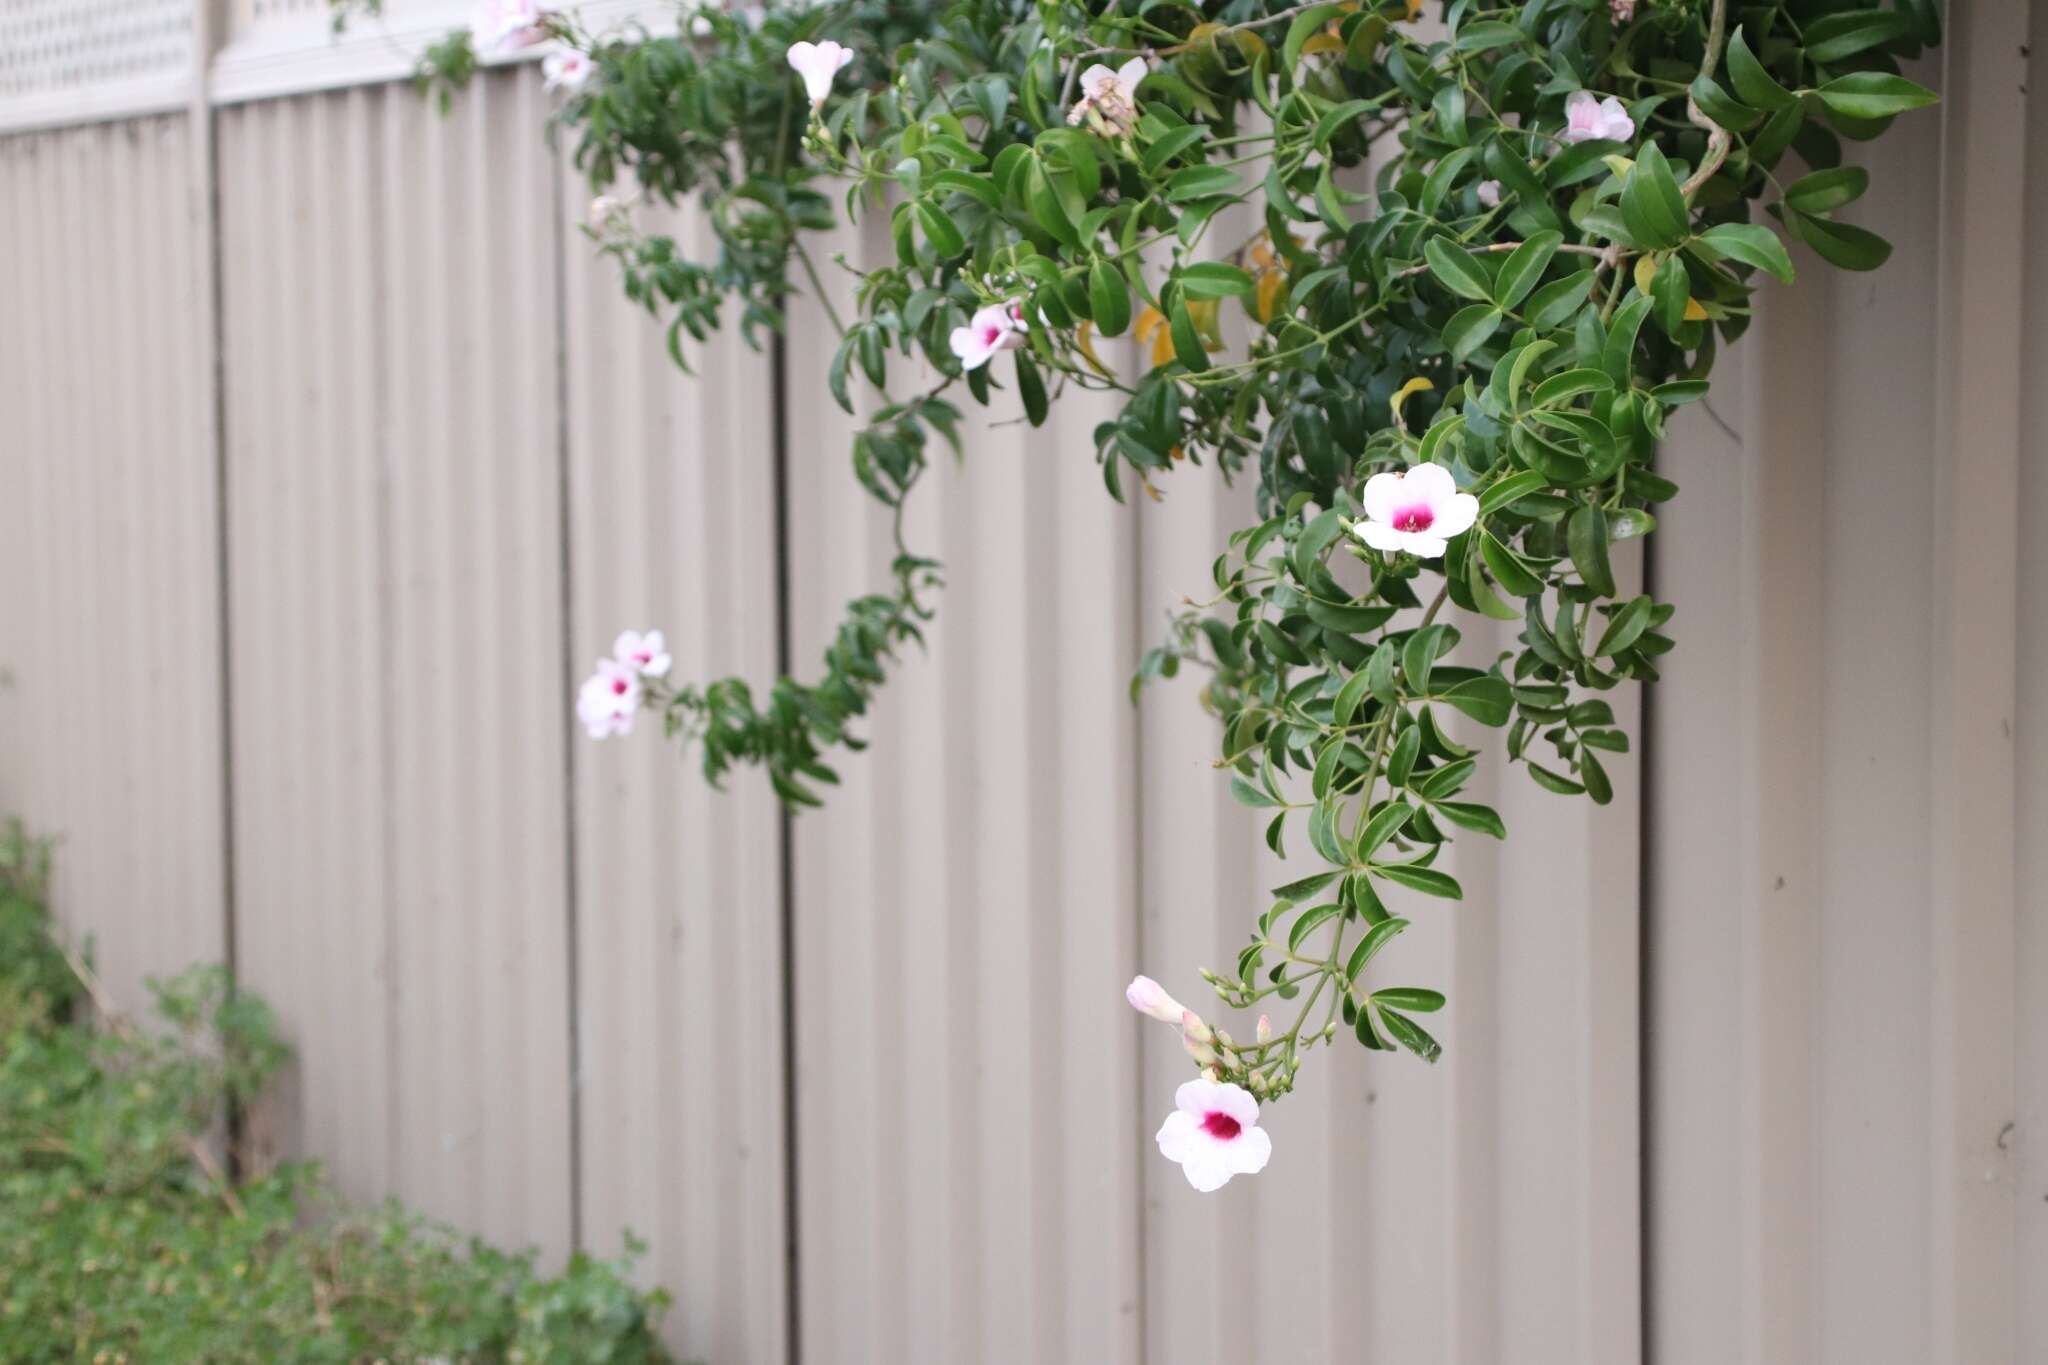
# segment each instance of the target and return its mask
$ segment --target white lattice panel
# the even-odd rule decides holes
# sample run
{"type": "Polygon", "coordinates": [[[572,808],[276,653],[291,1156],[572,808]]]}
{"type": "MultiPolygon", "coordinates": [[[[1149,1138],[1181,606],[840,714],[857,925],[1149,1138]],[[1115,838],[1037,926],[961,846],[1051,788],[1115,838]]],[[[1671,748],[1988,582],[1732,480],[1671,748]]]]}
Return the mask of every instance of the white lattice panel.
{"type": "Polygon", "coordinates": [[[191,0],[0,0],[0,101],[177,76],[188,68],[191,58],[193,15],[191,0]]]}

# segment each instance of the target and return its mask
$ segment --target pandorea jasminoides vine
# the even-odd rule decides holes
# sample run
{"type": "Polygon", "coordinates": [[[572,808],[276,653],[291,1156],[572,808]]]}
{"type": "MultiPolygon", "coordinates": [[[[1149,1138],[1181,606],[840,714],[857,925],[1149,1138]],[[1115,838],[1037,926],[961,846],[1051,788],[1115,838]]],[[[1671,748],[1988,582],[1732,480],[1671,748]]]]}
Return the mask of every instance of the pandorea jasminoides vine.
{"type": "MultiPolygon", "coordinates": [[[[588,31],[571,12],[493,0],[487,33],[502,47],[542,41],[577,161],[598,193],[588,230],[635,300],[664,322],[677,364],[735,309],[743,337],[780,326],[794,292],[816,294],[840,339],[826,387],[860,422],[849,453],[862,486],[898,514],[891,579],[850,604],[815,681],[673,683],[659,637],[624,636],[578,696],[577,715],[595,737],[625,732],[645,710],[700,752],[707,778],[758,763],[787,803],[811,805],[877,687],[936,607],[942,571],[904,539],[902,511],[939,445],[963,454],[962,397],[1040,422],[1070,390],[1117,396],[1092,443],[1108,494],[1160,496],[1201,468],[1256,484],[1258,517],[1220,546],[1206,605],[1183,610],[1137,667],[1139,684],[1199,666],[1229,789],[1265,817],[1268,843],[1313,867],[1254,908],[1237,959],[1201,975],[1225,1008],[1272,1011],[1236,1038],[1140,976],[1129,1002],[1179,1034],[1195,1068],[1157,1140],[1202,1191],[1265,1166],[1260,1108],[1292,1090],[1305,1056],[1343,1030],[1369,1049],[1439,1054],[1418,1016],[1443,1008],[1442,994],[1385,980],[1405,920],[1384,903],[1386,886],[1454,903],[1463,891],[1437,864],[1456,835],[1505,836],[1499,814],[1465,795],[1480,762],[1502,756],[1552,792],[1610,800],[1606,763],[1629,744],[1602,692],[1655,675],[1673,608],[1618,582],[1611,547],[1651,532],[1676,487],[1656,471],[1656,446],[1672,411],[1705,398],[1717,350],[1746,329],[1756,290],[1794,277],[1781,230],[1834,266],[1868,271],[1887,258],[1884,239],[1837,216],[1869,183],[1842,151],[1935,97],[1897,69],[1940,38],[1936,0],[1450,0],[1145,0],[839,0],[758,8],[682,5],[673,34],[588,31]],[[887,222],[894,258],[856,263],[852,311],[835,311],[807,240],[846,216],[887,222]],[[705,260],[635,223],[637,204],[697,198],[718,246],[705,260]],[[1517,647],[1492,657],[1457,647],[1474,618],[1514,623],[1517,647]],[[1118,364],[1104,341],[1134,334],[1142,363],[1118,364]]],[[[427,79],[459,84],[478,59],[466,34],[430,53],[427,79]]]]}

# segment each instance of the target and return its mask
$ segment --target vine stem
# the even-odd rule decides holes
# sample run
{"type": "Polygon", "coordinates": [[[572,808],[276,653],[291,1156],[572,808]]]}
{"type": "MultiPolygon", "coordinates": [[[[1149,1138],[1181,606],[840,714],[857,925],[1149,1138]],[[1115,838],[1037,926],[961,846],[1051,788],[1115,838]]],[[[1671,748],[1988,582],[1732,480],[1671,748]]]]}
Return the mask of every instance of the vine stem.
{"type": "MultiPolygon", "coordinates": [[[[1203,36],[1203,41],[1211,42],[1228,34],[1260,28],[1294,17],[1326,1],[1310,0],[1310,3],[1299,4],[1260,18],[1228,26],[1203,36]]],[[[1191,44],[1179,43],[1163,48],[1120,46],[1102,46],[1086,50],[1075,55],[1072,59],[1077,64],[1091,57],[1128,53],[1141,54],[1171,53],[1187,49],[1191,44]]]]}
{"type": "MultiPolygon", "coordinates": [[[[1731,148],[1732,134],[1708,117],[1688,89],[1687,112],[1688,120],[1709,133],[1707,151],[1700,166],[1680,187],[1684,198],[1689,201],[1724,164],[1731,148]]],[[[1725,38],[1726,0],[1712,0],[1707,41],[1700,71],[1700,78],[1710,78],[1716,70],[1725,38]]]]}
{"type": "MultiPolygon", "coordinates": [[[[1602,258],[1604,263],[1611,253],[1609,248],[1577,243],[1560,243],[1556,249],[1560,252],[1602,258]]],[[[1526,243],[1518,241],[1485,244],[1467,248],[1476,254],[1490,254],[1514,251],[1526,243]]],[[[1405,278],[1428,272],[1430,268],[1426,262],[1391,273],[1389,280],[1405,278]]]]}

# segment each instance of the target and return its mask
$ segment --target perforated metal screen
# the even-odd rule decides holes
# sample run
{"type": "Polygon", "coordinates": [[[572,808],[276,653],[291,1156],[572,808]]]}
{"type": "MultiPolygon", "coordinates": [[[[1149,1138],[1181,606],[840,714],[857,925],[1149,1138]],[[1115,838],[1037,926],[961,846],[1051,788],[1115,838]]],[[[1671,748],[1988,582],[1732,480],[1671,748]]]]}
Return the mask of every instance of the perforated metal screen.
{"type": "Polygon", "coordinates": [[[177,73],[190,62],[193,26],[191,0],[0,0],[0,100],[106,85],[177,73]]]}

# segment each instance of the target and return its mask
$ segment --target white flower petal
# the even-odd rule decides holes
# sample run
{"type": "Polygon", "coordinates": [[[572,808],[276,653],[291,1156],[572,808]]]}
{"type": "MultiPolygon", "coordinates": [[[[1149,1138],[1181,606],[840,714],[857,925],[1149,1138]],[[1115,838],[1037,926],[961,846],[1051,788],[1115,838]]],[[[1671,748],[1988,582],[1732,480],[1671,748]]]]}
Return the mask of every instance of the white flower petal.
{"type": "Polygon", "coordinates": [[[1200,1130],[1200,1122],[1194,1115],[1177,1110],[1169,1114],[1156,1135],[1155,1140],[1162,1154],[1171,1160],[1178,1162],[1185,1160],[1194,1143],[1205,1136],[1200,1130]]]}
{"type": "Polygon", "coordinates": [[[1221,1145],[1234,1174],[1252,1175],[1261,1172],[1270,1159],[1272,1149],[1270,1136],[1264,1129],[1248,1127],[1238,1139],[1221,1145]]]}
{"type": "Polygon", "coordinates": [[[1433,512],[1457,492],[1456,480],[1449,469],[1434,463],[1423,463],[1410,468],[1402,478],[1400,490],[1402,503],[1426,502],[1433,512]]]}
{"type": "Polygon", "coordinates": [[[1389,521],[1399,503],[1403,487],[1403,475],[1393,472],[1382,472],[1369,478],[1362,491],[1361,500],[1363,509],[1368,517],[1376,521],[1389,521]]]}
{"type": "Polygon", "coordinates": [[[1430,529],[1430,534],[1446,538],[1457,535],[1471,528],[1477,520],[1479,509],[1479,499],[1468,493],[1458,492],[1434,506],[1435,520],[1430,529]]]}
{"type": "Polygon", "coordinates": [[[1433,533],[1402,533],[1405,544],[1401,547],[1420,558],[1430,559],[1443,557],[1447,550],[1447,541],[1433,533]]]}
{"type": "Polygon", "coordinates": [[[1361,521],[1353,525],[1352,531],[1371,548],[1386,551],[1397,551],[1403,548],[1407,539],[1407,533],[1396,531],[1392,526],[1380,521],[1361,521]]]}
{"type": "Polygon", "coordinates": [[[1203,1138],[1181,1161],[1183,1171],[1192,1187],[1202,1193],[1213,1192],[1226,1184],[1237,1173],[1222,1145],[1203,1138]]]}
{"type": "Polygon", "coordinates": [[[1116,73],[1116,78],[1127,95],[1133,93],[1141,82],[1149,73],[1149,68],[1144,56],[1137,56],[1124,63],[1116,73]]]}
{"type": "Polygon", "coordinates": [[[1080,78],[1080,85],[1085,94],[1091,98],[1098,96],[1105,82],[1115,81],[1118,75],[1109,68],[1099,63],[1085,69],[1080,78]]]}

